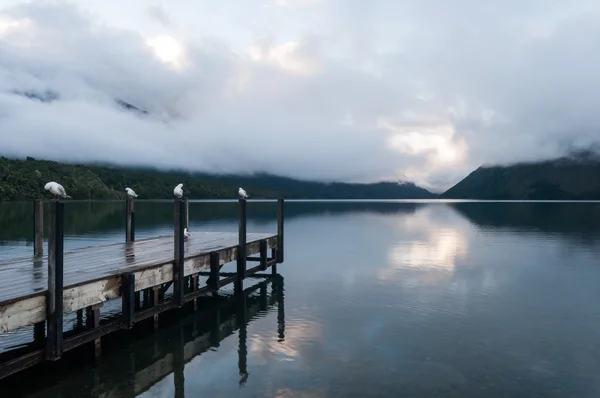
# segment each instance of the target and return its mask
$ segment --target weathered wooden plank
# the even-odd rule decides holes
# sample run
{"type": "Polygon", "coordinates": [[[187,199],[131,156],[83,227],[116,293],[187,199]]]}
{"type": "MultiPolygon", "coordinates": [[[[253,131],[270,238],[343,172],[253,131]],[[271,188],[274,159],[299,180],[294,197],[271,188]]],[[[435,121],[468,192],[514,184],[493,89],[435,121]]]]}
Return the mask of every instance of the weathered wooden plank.
{"type": "Polygon", "coordinates": [[[106,279],[96,281],[89,283],[66,288],[64,292],[64,299],[63,304],[65,313],[75,312],[76,310],[102,303],[120,296],[120,277],[116,275],[106,279]]]}
{"type": "Polygon", "coordinates": [[[37,296],[29,298],[10,304],[0,305],[0,333],[6,333],[13,330],[39,322],[46,320],[46,305],[45,296],[37,296]]]}
{"type": "MultiPolygon", "coordinates": [[[[120,251],[115,249],[114,245],[109,246],[113,248],[107,252],[103,250],[99,251],[95,248],[89,252],[90,259],[83,255],[78,254],[76,259],[67,254],[65,258],[64,276],[65,286],[74,285],[114,274],[125,268],[145,268],[158,264],[172,261],[172,236],[152,241],[139,241],[126,244],[120,244],[120,251]],[[145,245],[144,251],[136,252],[134,256],[128,247],[136,247],[141,244],[145,245]],[[94,261],[99,258],[104,261],[94,261]]],[[[0,303],[21,296],[33,295],[37,292],[46,290],[46,271],[47,261],[44,257],[36,259],[30,257],[15,264],[10,264],[9,268],[0,268],[0,303]]],[[[237,241],[237,233],[200,233],[189,240],[186,246],[186,257],[194,256],[201,252],[208,252],[235,245],[237,241]]],[[[248,234],[248,240],[264,238],[265,234],[248,234]]]]}
{"type": "MultiPolygon", "coordinates": [[[[162,264],[138,264],[105,271],[106,276],[94,281],[80,282],[66,286],[63,293],[63,312],[68,313],[113,299],[121,297],[121,280],[119,275],[125,271],[134,272],[135,284],[135,291],[138,291],[172,281],[173,277],[173,259],[162,264]]],[[[0,333],[5,333],[46,319],[45,291],[37,291],[35,295],[21,299],[15,299],[0,303],[0,333]]],[[[184,265],[184,276],[191,275],[210,268],[210,251],[200,252],[187,247],[184,265]]],[[[248,234],[248,240],[258,238],[246,244],[246,254],[251,255],[260,252],[260,239],[267,239],[267,246],[272,249],[277,246],[277,237],[263,234],[248,234]]],[[[220,265],[236,260],[237,256],[237,234],[229,234],[229,238],[225,243],[232,246],[219,249],[220,265]]],[[[213,243],[208,243],[208,247],[214,247],[213,243]]],[[[172,241],[168,246],[172,247],[172,241]]]]}
{"type": "Polygon", "coordinates": [[[173,272],[172,263],[167,263],[169,264],[164,264],[156,268],[148,269],[135,272],[135,290],[137,291],[156,286],[173,280],[173,272]]]}

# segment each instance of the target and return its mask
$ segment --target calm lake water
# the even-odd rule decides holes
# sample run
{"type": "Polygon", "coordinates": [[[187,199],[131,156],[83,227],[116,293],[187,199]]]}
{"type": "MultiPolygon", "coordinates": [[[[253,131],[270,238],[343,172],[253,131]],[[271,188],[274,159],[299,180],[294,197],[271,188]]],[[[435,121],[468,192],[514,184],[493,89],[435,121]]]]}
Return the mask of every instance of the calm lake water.
{"type": "MultiPolygon", "coordinates": [[[[286,261],[278,267],[281,278],[247,280],[244,286],[255,291],[225,299],[217,306],[173,321],[172,325],[104,354],[101,360],[57,375],[51,385],[41,384],[31,397],[267,397],[600,397],[600,203],[286,202],[286,261]]],[[[122,241],[124,237],[124,203],[66,202],[66,249],[122,241]]],[[[31,254],[31,203],[0,203],[0,259],[31,254]]],[[[190,231],[237,231],[236,203],[190,203],[190,231]]],[[[166,234],[172,231],[172,202],[140,202],[136,202],[136,239],[166,234]]],[[[249,203],[248,232],[276,232],[275,203],[249,203]]],[[[19,333],[0,337],[0,344],[18,344],[19,333]]]]}

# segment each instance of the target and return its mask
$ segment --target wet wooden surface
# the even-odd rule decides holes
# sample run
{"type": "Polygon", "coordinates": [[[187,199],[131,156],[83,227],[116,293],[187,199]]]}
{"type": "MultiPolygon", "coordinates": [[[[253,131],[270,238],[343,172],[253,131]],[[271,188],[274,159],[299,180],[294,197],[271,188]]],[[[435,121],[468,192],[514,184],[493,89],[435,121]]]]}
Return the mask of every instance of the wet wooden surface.
{"type": "MultiPolygon", "coordinates": [[[[174,260],[174,239],[172,235],[126,243],[121,243],[102,246],[95,246],[66,251],[64,255],[64,288],[84,282],[96,280],[119,274],[127,270],[137,270],[169,262],[174,260]]],[[[20,298],[36,295],[47,290],[47,255],[37,258],[31,256],[22,258],[10,259],[0,261],[0,304],[20,298]]],[[[194,232],[192,236],[185,241],[185,259],[192,258],[208,252],[228,249],[238,246],[238,232],[194,232]]],[[[249,243],[273,237],[273,234],[247,233],[247,242],[249,243]]]]}

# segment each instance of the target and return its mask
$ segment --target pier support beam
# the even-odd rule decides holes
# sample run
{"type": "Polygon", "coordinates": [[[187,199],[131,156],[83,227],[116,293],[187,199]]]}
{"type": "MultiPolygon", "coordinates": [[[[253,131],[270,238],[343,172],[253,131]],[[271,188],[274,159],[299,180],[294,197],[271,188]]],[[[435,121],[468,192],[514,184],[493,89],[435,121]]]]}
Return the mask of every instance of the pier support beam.
{"type": "Polygon", "coordinates": [[[39,347],[43,347],[44,340],[46,336],[45,335],[46,322],[39,322],[34,324],[34,342],[37,344],[35,345],[39,344],[39,347]]]}
{"type": "Polygon", "coordinates": [[[128,273],[121,276],[121,285],[122,307],[122,320],[124,327],[131,329],[134,324],[134,316],[136,307],[139,308],[139,306],[135,299],[140,297],[136,295],[135,288],[135,273],[128,273]]]}
{"type": "Polygon", "coordinates": [[[46,301],[47,315],[47,331],[46,358],[53,361],[57,360],[61,357],[63,348],[63,268],[64,243],[64,204],[59,201],[53,201],[50,216],[50,232],[48,244],[48,288],[46,301]]]}
{"type": "Polygon", "coordinates": [[[216,291],[218,291],[220,287],[220,256],[219,252],[212,252],[210,255],[210,275],[207,281],[207,283],[210,287],[216,291]]]}
{"type": "Polygon", "coordinates": [[[260,243],[259,251],[260,255],[260,270],[264,272],[267,268],[268,257],[267,259],[268,252],[268,244],[266,240],[261,240],[260,243]]]}
{"type": "Polygon", "coordinates": [[[134,202],[134,198],[127,198],[126,201],[126,242],[131,242],[135,241],[135,219],[134,202]]]}
{"type": "Polygon", "coordinates": [[[43,236],[44,227],[43,218],[43,200],[34,200],[34,205],[34,256],[43,256],[43,247],[44,243],[43,236]]]}
{"type": "Polygon", "coordinates": [[[239,199],[238,214],[239,221],[238,230],[239,228],[238,237],[239,239],[237,251],[237,278],[236,282],[240,288],[243,288],[243,279],[245,278],[246,266],[246,248],[247,226],[247,204],[246,199],[239,199]]]}
{"type": "MultiPolygon", "coordinates": [[[[100,327],[100,309],[104,305],[101,303],[86,308],[86,324],[88,329],[96,329],[100,327]]],[[[95,358],[99,358],[101,355],[101,337],[99,336],[93,340],[94,348],[94,352],[95,358]]]]}
{"type": "MultiPolygon", "coordinates": [[[[154,286],[151,291],[152,303],[154,307],[158,306],[159,302],[159,288],[158,286],[154,286]]],[[[153,320],[154,330],[158,329],[159,323],[159,314],[157,313],[153,315],[153,320]]]]}

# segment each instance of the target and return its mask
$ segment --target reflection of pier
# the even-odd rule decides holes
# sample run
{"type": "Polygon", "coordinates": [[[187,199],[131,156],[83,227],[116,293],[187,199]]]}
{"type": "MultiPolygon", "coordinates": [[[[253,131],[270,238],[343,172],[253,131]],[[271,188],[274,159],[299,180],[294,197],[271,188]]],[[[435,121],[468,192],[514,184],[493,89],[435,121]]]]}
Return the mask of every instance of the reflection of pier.
{"type": "Polygon", "coordinates": [[[205,298],[203,302],[204,306],[189,317],[182,319],[181,323],[156,331],[146,338],[135,342],[125,352],[101,357],[95,369],[79,373],[76,379],[65,377],[59,387],[55,386],[26,396],[30,398],[37,398],[53,396],[81,396],[81,385],[90,385],[92,390],[90,396],[102,396],[106,398],[127,397],[135,397],[146,391],[166,377],[173,373],[174,385],[174,398],[181,398],[185,397],[185,384],[184,371],[186,364],[212,347],[218,347],[220,342],[237,331],[239,336],[238,355],[238,371],[240,375],[240,383],[244,383],[249,376],[247,361],[246,330],[248,323],[277,304],[277,332],[280,339],[284,337],[284,328],[283,277],[279,275],[261,277],[260,282],[242,291],[238,291],[232,296],[226,297],[205,298]]]}

